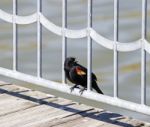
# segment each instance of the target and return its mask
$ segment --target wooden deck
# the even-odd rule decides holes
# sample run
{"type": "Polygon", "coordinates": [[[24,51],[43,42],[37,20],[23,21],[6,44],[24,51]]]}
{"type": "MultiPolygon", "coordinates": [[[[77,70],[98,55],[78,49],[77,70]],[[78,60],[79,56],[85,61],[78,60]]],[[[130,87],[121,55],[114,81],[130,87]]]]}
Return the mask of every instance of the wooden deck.
{"type": "Polygon", "coordinates": [[[109,112],[102,109],[96,109],[92,107],[84,105],[85,104],[79,104],[70,100],[68,100],[51,95],[25,88],[11,84],[4,83],[0,83],[0,127],[121,127],[139,127],[150,126],[150,124],[126,117],[119,114],[109,112]]]}

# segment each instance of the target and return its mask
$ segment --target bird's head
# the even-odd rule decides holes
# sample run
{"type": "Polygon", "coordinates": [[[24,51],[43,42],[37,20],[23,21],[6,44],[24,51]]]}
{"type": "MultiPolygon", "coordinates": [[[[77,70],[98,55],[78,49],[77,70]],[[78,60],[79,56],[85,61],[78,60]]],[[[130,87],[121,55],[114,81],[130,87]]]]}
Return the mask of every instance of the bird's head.
{"type": "Polygon", "coordinates": [[[64,68],[65,70],[69,70],[77,63],[76,58],[72,57],[67,57],[65,60],[64,64],[64,68]]]}

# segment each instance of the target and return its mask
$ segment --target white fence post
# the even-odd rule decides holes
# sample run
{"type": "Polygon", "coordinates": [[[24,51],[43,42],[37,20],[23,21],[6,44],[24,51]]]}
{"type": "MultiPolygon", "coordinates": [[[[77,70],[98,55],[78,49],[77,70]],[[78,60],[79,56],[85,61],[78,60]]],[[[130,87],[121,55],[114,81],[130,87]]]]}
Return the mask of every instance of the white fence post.
{"type": "Polygon", "coordinates": [[[66,78],[64,70],[64,62],[67,56],[67,38],[65,36],[65,30],[67,27],[67,0],[63,0],[62,3],[62,82],[63,84],[66,83],[66,78]]]}
{"type": "Polygon", "coordinates": [[[90,29],[92,26],[92,0],[88,0],[88,15],[87,20],[88,18],[87,22],[88,20],[87,27],[87,31],[88,35],[86,36],[88,36],[87,41],[87,50],[88,48],[87,53],[87,64],[88,62],[87,66],[88,70],[87,77],[87,90],[89,90],[90,92],[92,84],[91,79],[92,79],[91,75],[92,69],[92,40],[90,36],[90,29]]]}
{"type": "Polygon", "coordinates": [[[147,20],[147,0],[142,0],[142,30],[141,28],[142,32],[141,30],[142,41],[141,44],[142,42],[141,46],[142,44],[141,51],[141,104],[146,104],[146,56],[145,45],[145,41],[144,41],[146,38],[146,28],[147,22],[146,24],[147,20]]]}
{"type": "Polygon", "coordinates": [[[119,16],[118,12],[119,14],[119,0],[114,0],[114,97],[118,97],[118,53],[117,48],[118,34],[118,28],[119,16]]]}
{"type": "Polygon", "coordinates": [[[16,22],[16,16],[18,12],[18,1],[17,0],[13,0],[13,70],[16,71],[18,70],[18,28],[16,22]]]}
{"type": "Polygon", "coordinates": [[[37,75],[38,77],[42,77],[42,26],[40,22],[40,14],[42,10],[42,0],[37,0],[37,75]]]}

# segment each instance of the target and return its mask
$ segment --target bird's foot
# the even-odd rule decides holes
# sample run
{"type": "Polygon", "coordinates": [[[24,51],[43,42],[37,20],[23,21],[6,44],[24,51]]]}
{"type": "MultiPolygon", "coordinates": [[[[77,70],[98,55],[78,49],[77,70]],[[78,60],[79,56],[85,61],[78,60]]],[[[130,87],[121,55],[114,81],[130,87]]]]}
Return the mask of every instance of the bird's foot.
{"type": "Polygon", "coordinates": [[[71,92],[75,89],[73,88],[77,88],[77,85],[74,86],[70,88],[71,92]]]}
{"type": "Polygon", "coordinates": [[[82,88],[82,90],[81,88],[79,92],[80,94],[81,95],[82,95],[84,91],[85,89],[86,91],[86,88],[82,88]]]}
{"type": "Polygon", "coordinates": [[[71,93],[73,91],[75,87],[71,87],[70,89],[71,93]]]}

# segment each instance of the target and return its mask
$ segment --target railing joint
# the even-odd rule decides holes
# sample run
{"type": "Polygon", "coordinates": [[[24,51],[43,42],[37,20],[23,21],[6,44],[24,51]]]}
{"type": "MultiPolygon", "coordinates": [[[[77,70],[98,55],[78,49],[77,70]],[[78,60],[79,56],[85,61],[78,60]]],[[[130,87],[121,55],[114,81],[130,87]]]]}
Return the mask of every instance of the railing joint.
{"type": "Polygon", "coordinates": [[[91,27],[88,27],[86,30],[87,37],[90,37],[91,31],[91,27]]]}

